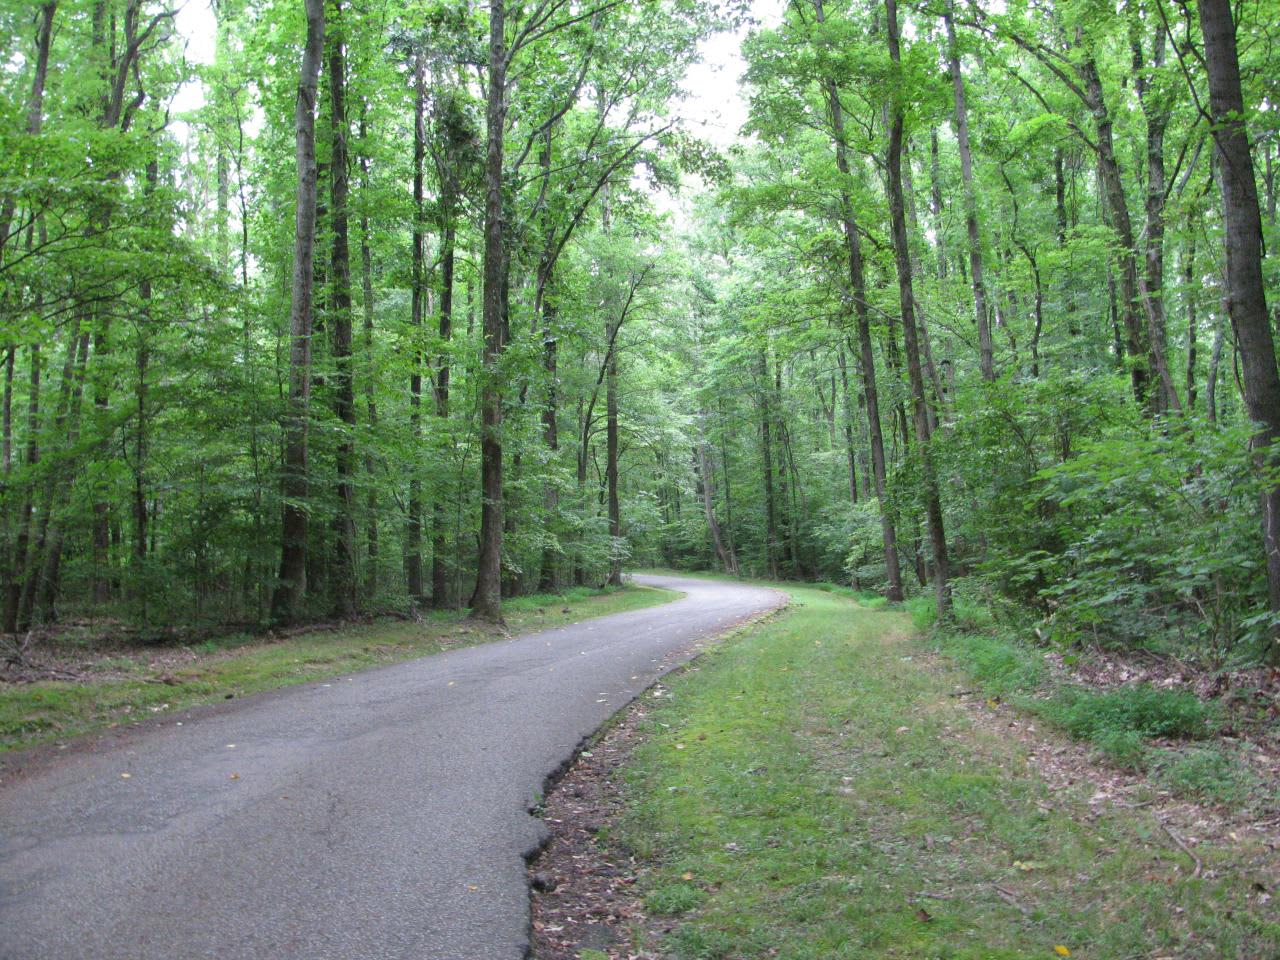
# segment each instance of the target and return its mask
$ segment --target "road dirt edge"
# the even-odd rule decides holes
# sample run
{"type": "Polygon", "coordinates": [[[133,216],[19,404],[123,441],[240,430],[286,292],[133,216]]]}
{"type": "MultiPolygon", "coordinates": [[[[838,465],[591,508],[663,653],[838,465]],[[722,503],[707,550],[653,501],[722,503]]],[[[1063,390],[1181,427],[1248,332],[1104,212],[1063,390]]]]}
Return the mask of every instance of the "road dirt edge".
{"type": "Polygon", "coordinates": [[[631,952],[629,944],[622,943],[615,929],[622,924],[648,924],[641,901],[630,891],[634,880],[634,862],[622,852],[596,842],[622,804],[611,773],[624,767],[643,738],[638,726],[647,717],[646,702],[653,693],[663,691],[665,679],[694,668],[707,652],[744,632],[785,614],[793,602],[784,591],[774,590],[779,600],[773,608],[747,616],[671,655],[658,677],[619,709],[601,727],[583,739],[548,777],[528,813],[539,822],[538,839],[524,854],[531,905],[527,960],[578,960],[583,949],[594,949],[619,960],[647,960],[651,955],[631,952]],[[610,952],[613,946],[628,946],[626,953],[610,952]]]}

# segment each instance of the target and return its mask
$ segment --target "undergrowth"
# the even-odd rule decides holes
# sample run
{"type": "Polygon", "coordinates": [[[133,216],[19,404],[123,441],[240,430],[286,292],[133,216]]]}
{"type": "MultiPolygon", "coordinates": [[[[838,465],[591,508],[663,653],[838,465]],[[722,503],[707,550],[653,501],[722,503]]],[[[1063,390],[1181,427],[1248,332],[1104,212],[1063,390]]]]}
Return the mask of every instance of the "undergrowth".
{"type": "Polygon", "coordinates": [[[1160,688],[1144,683],[1101,689],[1056,678],[1048,668],[1044,649],[1019,639],[1019,631],[997,622],[983,605],[965,597],[956,598],[953,624],[939,628],[932,597],[920,596],[905,603],[915,628],[929,635],[935,648],[961,665],[986,697],[1007,701],[1093,747],[1099,757],[1117,768],[1148,773],[1156,784],[1174,794],[1209,802],[1234,805],[1253,800],[1273,800],[1274,788],[1260,782],[1240,760],[1237,747],[1212,739],[1222,723],[1219,704],[1203,701],[1189,690],[1160,688]]]}

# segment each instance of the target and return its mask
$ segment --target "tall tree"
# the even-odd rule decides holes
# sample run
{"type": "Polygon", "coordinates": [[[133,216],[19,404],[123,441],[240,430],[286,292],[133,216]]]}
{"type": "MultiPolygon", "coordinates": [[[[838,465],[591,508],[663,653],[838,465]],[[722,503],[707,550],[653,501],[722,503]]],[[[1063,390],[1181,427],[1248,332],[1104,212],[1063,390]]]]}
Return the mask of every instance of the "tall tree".
{"type": "Polygon", "coordinates": [[[1277,617],[1271,632],[1270,659],[1280,663],[1280,482],[1275,474],[1278,466],[1277,445],[1280,441],[1280,382],[1262,272],[1262,228],[1256,181],[1245,118],[1234,17],[1228,0],[1198,0],[1209,86],[1209,102],[1224,216],[1227,277],[1226,308],[1240,349],[1245,401],[1250,418],[1258,427],[1251,442],[1261,468],[1270,473],[1262,497],[1262,527],[1270,609],[1277,617]]]}
{"type": "MultiPolygon", "coordinates": [[[[948,552],[940,496],[930,448],[931,434],[916,322],[911,259],[907,232],[902,177],[902,151],[905,122],[905,110],[902,100],[902,77],[897,75],[892,96],[887,161],[891,230],[899,289],[899,299],[910,385],[913,402],[916,440],[921,471],[927,524],[932,552],[934,593],[939,618],[948,617],[951,605],[948,552]]],[[[891,61],[897,71],[901,69],[902,58],[896,0],[885,0],[887,44],[891,61]]]]}
{"type": "Polygon", "coordinates": [[[309,408],[311,383],[312,286],[318,176],[315,143],[315,118],[319,75],[322,63],[325,32],[324,0],[304,0],[307,27],[297,90],[295,113],[295,151],[297,179],[291,300],[288,414],[285,429],[280,576],[272,599],[272,617],[279,621],[296,620],[306,588],[307,517],[309,408]]]}

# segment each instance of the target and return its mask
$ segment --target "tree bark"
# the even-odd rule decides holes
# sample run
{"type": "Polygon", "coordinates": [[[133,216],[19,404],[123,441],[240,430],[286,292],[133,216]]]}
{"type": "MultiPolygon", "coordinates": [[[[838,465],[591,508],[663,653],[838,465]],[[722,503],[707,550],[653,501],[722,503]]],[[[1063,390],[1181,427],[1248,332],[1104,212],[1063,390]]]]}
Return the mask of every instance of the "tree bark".
{"type": "MultiPolygon", "coordinates": [[[[948,556],[940,497],[931,457],[928,402],[925,390],[915,316],[911,262],[906,225],[901,167],[904,126],[904,111],[896,99],[891,111],[888,151],[888,178],[892,237],[899,284],[899,297],[920,464],[926,517],[933,557],[933,574],[935,598],[939,619],[949,617],[951,605],[948,556]]],[[[901,59],[896,0],[886,0],[887,39],[891,61],[897,66],[901,59]]]]}
{"type": "Polygon", "coordinates": [[[308,521],[305,501],[308,494],[308,427],[311,384],[312,283],[318,175],[315,150],[315,114],[318,82],[324,47],[324,0],[304,0],[307,22],[306,41],[302,58],[295,110],[295,149],[297,176],[294,257],[291,291],[290,332],[290,377],[287,415],[285,420],[281,559],[278,582],[272,600],[272,616],[277,622],[295,621],[306,589],[306,548],[308,521]]]}
{"type": "Polygon", "coordinates": [[[1093,57],[1089,53],[1077,68],[1085,84],[1086,103],[1094,117],[1100,175],[1112,224],[1120,244],[1120,301],[1118,310],[1125,334],[1125,352],[1128,358],[1132,388],[1136,402],[1147,407],[1150,402],[1150,339],[1147,326],[1139,320],[1139,273],[1135,249],[1135,239],[1119,167],[1114,152],[1112,119],[1105,101],[1100,77],[1093,57]]]}
{"type": "MultiPolygon", "coordinates": [[[[456,196],[451,184],[446,184],[442,190],[441,205],[441,277],[438,334],[447,351],[451,338],[454,289],[456,228],[456,196]]],[[[432,607],[439,609],[446,607],[449,600],[446,525],[446,501],[440,490],[436,488],[433,493],[432,570],[432,607]]],[[[447,353],[442,356],[437,369],[434,394],[436,415],[441,425],[447,425],[450,399],[450,363],[447,353]]]]}
{"type": "Polygon", "coordinates": [[[760,410],[762,457],[766,519],[765,565],[768,576],[772,579],[777,579],[779,574],[778,559],[778,536],[777,513],[775,497],[772,445],[772,427],[769,397],[771,391],[766,353],[762,348],[758,363],[758,375],[760,383],[760,410]]]}
{"type": "MultiPolygon", "coordinates": [[[[348,201],[349,191],[348,148],[349,129],[346,112],[345,39],[340,27],[330,38],[328,63],[330,92],[331,142],[330,188],[332,237],[331,274],[332,296],[332,352],[335,366],[333,403],[335,413],[342,426],[335,452],[338,510],[335,522],[334,565],[330,579],[330,597],[333,613],[341,617],[352,616],[357,608],[355,497],[354,486],[356,425],[353,368],[353,324],[350,267],[348,201]]],[[[342,8],[340,0],[335,0],[334,11],[340,22],[342,8]]]]}
{"type": "Polygon", "coordinates": [[[947,0],[943,13],[948,45],[948,63],[953,89],[954,111],[963,185],[970,268],[970,277],[974,301],[975,317],[979,338],[980,369],[983,380],[990,382],[995,380],[993,345],[986,299],[981,244],[977,212],[977,199],[973,181],[972,160],[969,138],[967,103],[953,19],[953,7],[951,0],[947,0]]]}
{"type": "MultiPolygon", "coordinates": [[[[1209,86],[1209,100],[1214,141],[1218,155],[1225,228],[1227,291],[1226,307],[1241,354],[1246,409],[1257,428],[1251,443],[1260,469],[1275,471],[1277,464],[1276,442],[1280,440],[1280,374],[1277,370],[1275,347],[1266,304],[1262,265],[1262,230],[1258,196],[1245,118],[1232,8],[1229,0],[1198,0],[1209,86]]],[[[1271,612],[1280,616],[1280,485],[1273,480],[1262,495],[1262,530],[1271,612]]],[[[1280,663],[1280,625],[1272,628],[1269,660],[1280,663]]]]}
{"type": "Polygon", "coordinates": [[[507,51],[505,37],[505,0],[491,0],[488,77],[486,104],[486,136],[483,289],[483,369],[481,373],[481,528],[476,584],[469,603],[474,618],[501,622],[501,560],[503,540],[503,494],[502,387],[498,363],[504,347],[506,272],[504,186],[504,138],[506,121],[507,51]]]}
{"type": "MultiPolygon", "coordinates": [[[[367,425],[364,462],[366,481],[369,485],[365,503],[366,541],[365,593],[368,598],[376,597],[379,585],[379,529],[377,495],[372,481],[377,466],[373,452],[378,419],[375,388],[376,359],[374,349],[374,302],[370,224],[367,201],[361,203],[360,229],[363,330],[363,348],[365,360],[364,390],[367,425]]],[[[359,159],[361,174],[361,192],[366,195],[370,194],[369,161],[363,154],[359,159]]],[[[362,102],[360,122],[360,141],[365,142],[367,131],[365,106],[362,102]]]]}
{"type": "Polygon", "coordinates": [[[414,80],[413,225],[411,236],[411,317],[410,428],[412,451],[408,509],[405,532],[405,571],[407,592],[412,600],[421,601],[425,596],[422,563],[422,542],[423,512],[421,466],[420,458],[422,447],[423,325],[426,299],[424,198],[425,124],[426,99],[424,59],[420,54],[415,64],[414,80]]]}
{"type": "Polygon", "coordinates": [[[607,583],[612,586],[622,586],[621,561],[617,551],[622,534],[618,485],[619,463],[619,426],[617,389],[618,373],[617,350],[613,349],[610,357],[606,385],[606,471],[608,503],[608,521],[611,540],[609,573],[607,583]]]}
{"type": "MultiPolygon", "coordinates": [[[[887,471],[872,342],[861,241],[847,184],[850,173],[845,135],[843,108],[839,98],[839,90],[834,80],[827,78],[824,83],[831,117],[837,168],[843,180],[840,192],[841,227],[847,256],[850,286],[859,344],[860,370],[867,412],[874,490],[878,500],[887,583],[886,596],[890,602],[899,602],[904,599],[896,531],[887,498],[887,471]]],[[[822,0],[815,0],[815,10],[819,24],[824,20],[822,0]]]]}

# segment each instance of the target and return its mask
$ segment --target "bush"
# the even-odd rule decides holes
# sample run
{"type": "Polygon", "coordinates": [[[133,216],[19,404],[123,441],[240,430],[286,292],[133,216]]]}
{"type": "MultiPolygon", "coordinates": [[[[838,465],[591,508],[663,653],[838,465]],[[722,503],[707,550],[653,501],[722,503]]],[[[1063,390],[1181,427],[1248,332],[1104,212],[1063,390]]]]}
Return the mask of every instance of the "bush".
{"type": "Polygon", "coordinates": [[[1191,692],[1158,689],[1147,685],[1098,691],[1077,687],[1063,687],[1051,698],[1040,703],[1038,709],[1041,714],[1079,739],[1116,744],[1115,735],[1130,733],[1142,738],[1165,737],[1194,739],[1207,736],[1210,728],[1208,708],[1191,692]]]}
{"type": "Polygon", "coordinates": [[[1221,430],[1197,423],[1174,433],[1155,424],[1146,435],[1085,445],[1075,457],[1038,475],[1038,489],[1028,502],[1028,523],[1038,528],[1039,548],[994,564],[1010,590],[1022,592],[1052,617],[1059,639],[1070,642],[1085,639],[1135,646],[1174,647],[1213,659],[1256,659],[1264,646],[1266,591],[1257,515],[1259,477],[1248,456],[1247,429],[1221,430]]]}

